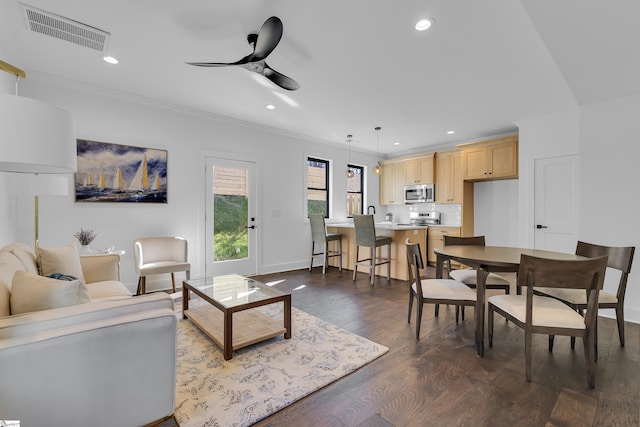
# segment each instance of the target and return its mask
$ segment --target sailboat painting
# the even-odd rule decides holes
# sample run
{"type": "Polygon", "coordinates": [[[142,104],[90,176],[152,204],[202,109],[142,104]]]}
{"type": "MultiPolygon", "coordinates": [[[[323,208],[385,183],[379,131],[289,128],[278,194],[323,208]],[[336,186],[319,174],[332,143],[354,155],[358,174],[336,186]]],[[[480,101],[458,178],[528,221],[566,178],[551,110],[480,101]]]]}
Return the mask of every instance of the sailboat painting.
{"type": "Polygon", "coordinates": [[[113,202],[146,203],[167,203],[167,150],[145,148],[79,139],[76,141],[77,151],[77,172],[75,178],[76,202],[113,202]]]}

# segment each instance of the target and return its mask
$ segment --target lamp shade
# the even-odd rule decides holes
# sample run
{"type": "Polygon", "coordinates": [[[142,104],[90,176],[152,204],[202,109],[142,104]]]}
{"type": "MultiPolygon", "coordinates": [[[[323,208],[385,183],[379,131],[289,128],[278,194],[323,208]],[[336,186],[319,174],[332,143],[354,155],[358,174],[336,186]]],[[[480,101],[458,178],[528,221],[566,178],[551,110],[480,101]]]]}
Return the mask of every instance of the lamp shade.
{"type": "Polygon", "coordinates": [[[72,173],[76,171],[76,156],[75,131],[73,117],[69,112],[44,102],[25,97],[8,94],[0,94],[0,171],[27,173],[72,173]]]}
{"type": "Polygon", "coordinates": [[[68,196],[70,192],[69,191],[70,175],[59,175],[40,174],[36,175],[30,175],[29,186],[29,194],[36,196],[68,196]]]}

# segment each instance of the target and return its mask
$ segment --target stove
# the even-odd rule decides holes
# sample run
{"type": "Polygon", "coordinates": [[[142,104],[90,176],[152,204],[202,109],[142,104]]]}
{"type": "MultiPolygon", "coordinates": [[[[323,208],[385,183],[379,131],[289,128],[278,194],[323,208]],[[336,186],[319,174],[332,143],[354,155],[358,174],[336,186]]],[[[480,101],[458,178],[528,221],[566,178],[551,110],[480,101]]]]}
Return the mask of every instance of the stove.
{"type": "Polygon", "coordinates": [[[410,212],[410,223],[413,225],[440,225],[441,216],[440,212],[410,212]]]}

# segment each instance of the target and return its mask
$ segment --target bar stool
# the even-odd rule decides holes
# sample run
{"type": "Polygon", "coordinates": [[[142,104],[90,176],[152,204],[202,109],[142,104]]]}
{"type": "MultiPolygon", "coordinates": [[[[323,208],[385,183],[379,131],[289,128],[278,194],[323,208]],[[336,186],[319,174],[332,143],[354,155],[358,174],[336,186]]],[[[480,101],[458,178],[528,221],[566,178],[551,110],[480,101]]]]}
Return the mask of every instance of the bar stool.
{"type": "Polygon", "coordinates": [[[356,254],[353,277],[354,281],[356,278],[357,268],[359,265],[368,268],[370,273],[370,279],[372,286],[374,283],[375,271],[375,267],[380,265],[387,264],[387,280],[390,280],[390,272],[391,266],[390,262],[391,256],[391,245],[392,241],[391,237],[385,237],[383,236],[377,237],[376,234],[373,215],[353,215],[355,229],[356,243],[356,254]],[[359,259],[359,246],[368,247],[370,251],[370,258],[359,259]],[[381,246],[388,246],[387,257],[377,256],[377,248],[381,246]]]}
{"type": "Polygon", "coordinates": [[[337,233],[327,233],[326,228],[324,215],[320,214],[313,214],[309,216],[312,236],[312,250],[311,261],[309,269],[310,273],[312,270],[314,258],[322,256],[323,262],[323,268],[322,273],[325,274],[327,265],[328,258],[338,256],[339,258],[339,270],[342,271],[342,235],[337,233]],[[329,244],[332,240],[338,242],[338,250],[329,250],[329,244]],[[322,248],[322,252],[316,252],[316,243],[322,248]]]}

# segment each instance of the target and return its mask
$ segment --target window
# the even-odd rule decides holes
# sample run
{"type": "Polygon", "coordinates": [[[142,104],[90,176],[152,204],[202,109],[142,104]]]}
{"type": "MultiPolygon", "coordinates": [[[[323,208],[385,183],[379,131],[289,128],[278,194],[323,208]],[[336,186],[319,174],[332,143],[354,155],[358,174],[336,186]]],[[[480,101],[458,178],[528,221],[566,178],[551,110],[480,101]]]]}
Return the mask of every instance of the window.
{"type": "Polygon", "coordinates": [[[353,217],[354,214],[363,214],[363,199],[364,177],[364,167],[348,164],[347,168],[354,173],[352,178],[347,177],[347,217],[353,217]]]}
{"type": "Polygon", "coordinates": [[[329,214],[329,161],[308,157],[307,162],[307,215],[314,214],[322,214],[328,218],[329,214]]]}

